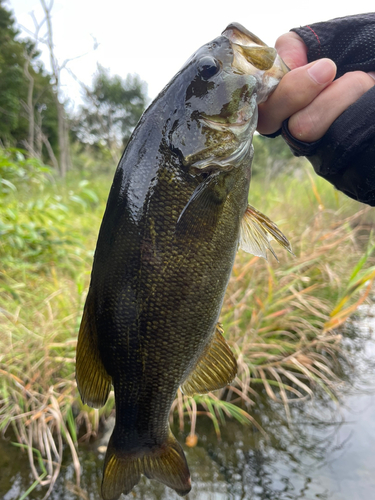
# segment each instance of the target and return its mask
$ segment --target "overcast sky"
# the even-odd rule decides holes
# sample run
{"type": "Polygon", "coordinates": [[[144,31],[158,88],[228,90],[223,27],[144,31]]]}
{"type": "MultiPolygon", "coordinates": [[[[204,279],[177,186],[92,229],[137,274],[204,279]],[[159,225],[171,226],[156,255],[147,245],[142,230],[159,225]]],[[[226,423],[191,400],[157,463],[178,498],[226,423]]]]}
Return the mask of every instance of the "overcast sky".
{"type": "MultiPolygon", "coordinates": [[[[133,0],[129,1],[107,0],[95,2],[86,0],[55,0],[52,12],[55,49],[60,62],[86,54],[80,58],[69,62],[68,66],[78,79],[90,85],[97,63],[124,77],[129,73],[137,73],[148,85],[149,97],[153,99],[195,50],[220,34],[230,22],[238,21],[272,47],[278,36],[294,27],[353,14],[375,11],[375,0],[357,0],[353,2],[332,2],[328,0],[315,0],[311,2],[304,0],[243,0],[225,1],[189,0],[185,1],[167,0],[133,0]],[[94,39],[99,43],[98,49],[93,50],[94,39]]],[[[30,11],[34,11],[37,20],[44,18],[39,0],[7,0],[6,6],[12,9],[19,24],[34,32],[30,11]]],[[[80,93],[79,86],[65,71],[62,77],[65,95],[70,98],[72,106],[78,104],[80,93]]],[[[48,57],[43,58],[48,68],[48,57]]]]}

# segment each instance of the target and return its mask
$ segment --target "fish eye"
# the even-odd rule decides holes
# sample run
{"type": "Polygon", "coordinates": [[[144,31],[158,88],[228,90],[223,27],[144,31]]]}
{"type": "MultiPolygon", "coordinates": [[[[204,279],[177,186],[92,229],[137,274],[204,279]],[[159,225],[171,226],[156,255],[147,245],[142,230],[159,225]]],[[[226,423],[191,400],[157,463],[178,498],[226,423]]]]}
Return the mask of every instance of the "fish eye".
{"type": "Polygon", "coordinates": [[[206,80],[210,79],[213,76],[220,70],[220,66],[219,62],[215,59],[211,57],[207,56],[204,56],[199,62],[198,68],[198,72],[203,79],[206,80]]]}

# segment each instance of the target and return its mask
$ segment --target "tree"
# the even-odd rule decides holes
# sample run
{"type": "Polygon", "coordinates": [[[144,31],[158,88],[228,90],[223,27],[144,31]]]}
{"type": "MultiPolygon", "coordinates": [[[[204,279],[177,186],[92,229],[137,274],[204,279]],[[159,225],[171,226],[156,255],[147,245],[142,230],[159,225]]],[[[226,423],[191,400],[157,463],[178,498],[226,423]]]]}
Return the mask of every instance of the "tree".
{"type": "Polygon", "coordinates": [[[58,142],[57,111],[55,105],[55,94],[50,79],[50,75],[45,74],[43,66],[37,59],[39,54],[33,41],[26,40],[24,52],[24,74],[28,83],[27,96],[25,100],[21,98],[20,101],[24,111],[23,116],[27,117],[28,125],[28,136],[21,141],[32,156],[42,159],[44,149],[56,170],[58,170],[58,163],[55,152],[58,148],[58,142]]]}
{"type": "Polygon", "coordinates": [[[46,43],[48,47],[50,55],[50,59],[55,90],[54,94],[57,114],[58,128],[59,158],[59,167],[61,176],[64,177],[68,169],[70,161],[69,156],[69,140],[68,135],[67,122],[64,105],[60,99],[60,78],[61,68],[56,57],[54,52],[53,35],[51,17],[51,12],[53,5],[53,0],[47,5],[46,0],[40,0],[45,14],[45,18],[47,26],[47,39],[46,43]]]}
{"type": "Polygon", "coordinates": [[[99,65],[93,80],[92,88],[85,88],[84,103],[77,118],[74,129],[80,141],[87,144],[105,144],[114,159],[118,158],[118,150],[126,145],[135,126],[144,110],[148,100],[146,85],[137,75],[129,75],[124,79],[117,75],[111,76],[108,70],[99,65]]]}
{"type": "Polygon", "coordinates": [[[49,75],[45,71],[43,66],[38,59],[39,55],[35,42],[29,39],[18,41],[17,37],[19,33],[15,26],[15,22],[11,13],[3,6],[4,0],[0,0],[0,141],[4,144],[22,147],[28,150],[31,154],[40,158],[42,155],[50,158],[53,164],[54,155],[53,151],[56,147],[57,129],[57,116],[53,105],[54,94],[49,75]]]}
{"type": "Polygon", "coordinates": [[[15,40],[18,33],[14,26],[14,20],[11,14],[3,5],[3,1],[0,0],[0,137],[3,142],[13,142],[13,135],[15,131],[20,125],[20,116],[21,106],[19,96],[24,93],[25,83],[23,71],[24,57],[23,59],[24,46],[15,40]]]}

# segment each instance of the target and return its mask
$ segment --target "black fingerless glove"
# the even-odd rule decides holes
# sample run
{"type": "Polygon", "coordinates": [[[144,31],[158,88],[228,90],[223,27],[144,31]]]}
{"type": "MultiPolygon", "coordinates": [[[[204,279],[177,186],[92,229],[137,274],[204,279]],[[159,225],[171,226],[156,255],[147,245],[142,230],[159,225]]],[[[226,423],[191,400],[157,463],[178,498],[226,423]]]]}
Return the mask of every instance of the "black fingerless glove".
{"type": "Polygon", "coordinates": [[[334,19],[329,21],[293,29],[303,40],[308,49],[307,57],[309,62],[324,58],[330,58],[337,64],[337,78],[348,72],[358,70],[366,72],[375,71],[375,13],[364,14],[334,19]]]}
{"type": "MultiPolygon", "coordinates": [[[[322,139],[313,143],[300,142],[289,133],[287,121],[283,123],[282,134],[295,156],[306,156],[313,166],[316,172],[349,196],[361,202],[375,206],[375,87],[373,87],[343,113],[331,126],[322,139]]],[[[366,72],[375,71],[375,13],[358,15],[335,19],[330,21],[293,29],[304,41],[308,49],[308,62],[325,57],[333,59],[337,66],[337,78],[350,71],[360,70],[366,72]]]]}
{"type": "Polygon", "coordinates": [[[307,143],[296,140],[289,132],[286,120],[283,124],[282,134],[295,156],[306,156],[313,166],[316,172],[330,182],[338,189],[358,201],[375,206],[375,85],[344,112],[331,126],[321,140],[311,143],[307,143]]]}

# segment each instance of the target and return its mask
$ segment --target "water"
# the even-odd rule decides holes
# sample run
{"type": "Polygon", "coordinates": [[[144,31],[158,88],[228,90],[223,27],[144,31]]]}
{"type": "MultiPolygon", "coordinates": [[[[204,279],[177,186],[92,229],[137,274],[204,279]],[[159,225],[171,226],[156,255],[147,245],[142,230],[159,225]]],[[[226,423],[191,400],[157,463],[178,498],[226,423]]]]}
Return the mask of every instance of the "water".
{"type": "MultiPolygon", "coordinates": [[[[312,402],[296,405],[291,408],[292,425],[289,426],[282,406],[270,403],[267,398],[260,398],[254,415],[259,420],[269,436],[268,441],[259,433],[250,427],[244,427],[234,421],[229,420],[223,429],[221,442],[217,440],[212,424],[209,420],[200,420],[197,430],[199,437],[198,445],[191,449],[187,448],[186,453],[192,477],[193,488],[187,500],[316,500],[370,500],[375,498],[375,328],[375,319],[369,316],[369,309],[363,308],[364,320],[353,321],[344,342],[345,351],[349,352],[353,367],[345,367],[347,381],[343,388],[339,405],[335,405],[328,397],[321,397],[312,402]]],[[[83,469],[80,491],[76,491],[73,464],[65,463],[50,498],[56,500],[98,500],[104,454],[100,452],[103,440],[80,447],[80,458],[83,469]]],[[[18,500],[32,483],[27,457],[6,441],[0,440],[0,497],[4,500],[18,500]]],[[[175,500],[179,498],[173,491],[154,481],[148,481],[144,477],[129,498],[149,500],[175,500]]],[[[42,499],[46,490],[40,488],[33,491],[28,498],[33,499],[42,499]]],[[[175,429],[176,436],[183,442],[186,436],[182,435],[175,429]]]]}

